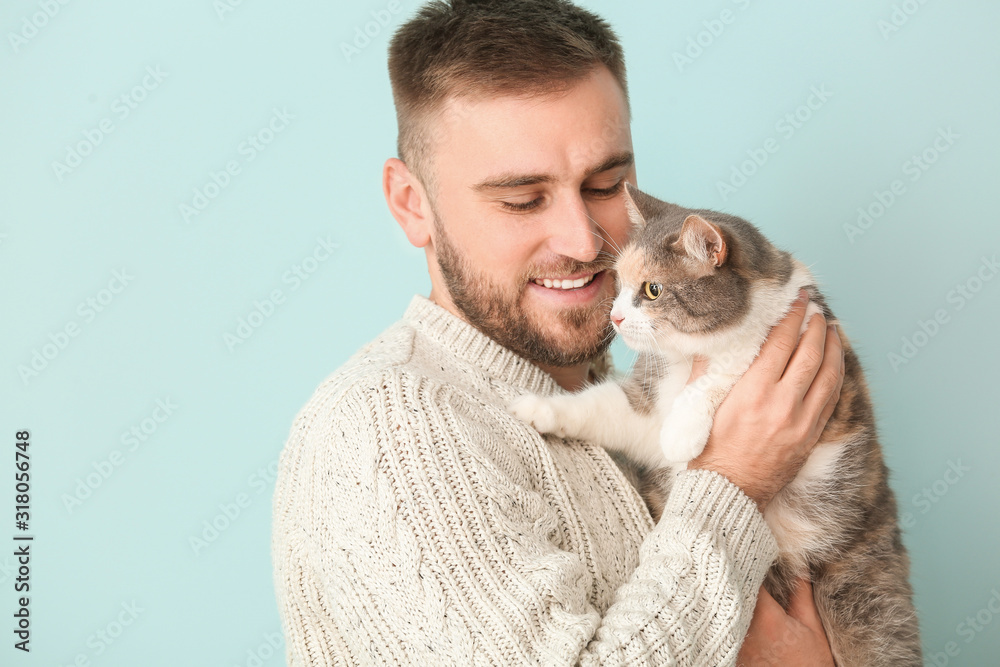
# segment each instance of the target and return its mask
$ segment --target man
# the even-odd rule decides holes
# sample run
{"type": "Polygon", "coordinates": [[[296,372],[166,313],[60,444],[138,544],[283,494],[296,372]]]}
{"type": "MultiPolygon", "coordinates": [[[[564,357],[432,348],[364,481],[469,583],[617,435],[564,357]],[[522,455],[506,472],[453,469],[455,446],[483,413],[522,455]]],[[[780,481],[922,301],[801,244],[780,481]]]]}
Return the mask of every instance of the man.
{"type": "Polygon", "coordinates": [[[805,311],[802,302],[775,328],[754,364],[720,407],[706,451],[676,476],[661,520],[654,526],[638,495],[599,444],[541,436],[505,412],[509,401],[523,392],[570,392],[603,375],[610,337],[607,306],[615,291],[610,263],[630,232],[622,191],[624,182],[636,183],[622,51],[606,22],[561,0],[451,1],[427,5],[392,38],[389,66],[399,123],[399,157],[385,163],[383,185],[390,210],[413,245],[425,249],[432,287],[429,299],[416,295],[404,316],[324,382],[297,418],[282,456],[274,501],[275,582],[291,665],[375,664],[728,665],[740,664],[833,665],[806,581],[786,613],[764,592],[756,596],[777,548],[760,512],[804,462],[837,401],[843,373],[839,339],[817,315],[795,347],[805,311]]]}

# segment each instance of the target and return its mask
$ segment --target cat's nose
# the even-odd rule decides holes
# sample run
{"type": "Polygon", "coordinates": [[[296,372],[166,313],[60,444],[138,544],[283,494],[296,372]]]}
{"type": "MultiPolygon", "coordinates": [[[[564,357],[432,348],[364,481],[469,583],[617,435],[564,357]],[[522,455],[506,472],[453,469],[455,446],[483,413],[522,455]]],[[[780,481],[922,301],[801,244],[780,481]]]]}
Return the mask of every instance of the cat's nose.
{"type": "Polygon", "coordinates": [[[616,313],[611,313],[611,320],[615,326],[620,326],[623,321],[624,321],[624,317],[616,313]]]}

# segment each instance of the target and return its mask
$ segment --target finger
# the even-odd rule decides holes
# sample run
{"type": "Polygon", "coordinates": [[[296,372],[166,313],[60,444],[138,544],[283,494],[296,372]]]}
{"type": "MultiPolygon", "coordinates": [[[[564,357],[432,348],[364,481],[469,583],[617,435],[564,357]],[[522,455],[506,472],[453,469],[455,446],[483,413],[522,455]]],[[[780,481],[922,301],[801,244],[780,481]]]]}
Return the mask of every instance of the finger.
{"type": "Polygon", "coordinates": [[[746,641],[751,641],[760,650],[770,647],[779,641],[790,620],[786,612],[762,585],[759,589],[757,600],[748,630],[746,641]]]}
{"type": "Polygon", "coordinates": [[[825,634],[820,616],[814,599],[811,581],[806,578],[800,578],[797,582],[790,598],[788,615],[816,632],[825,634]]]}
{"type": "Polygon", "coordinates": [[[748,370],[746,374],[760,374],[776,381],[780,379],[797,344],[808,301],[808,297],[804,290],[800,290],[799,297],[792,305],[790,310],[781,321],[772,328],[761,348],[760,352],[748,370]]]}
{"type": "Polygon", "coordinates": [[[845,370],[845,362],[843,346],[837,329],[834,325],[826,334],[823,362],[803,400],[803,405],[809,414],[816,414],[820,416],[824,425],[834,411],[843,385],[845,370]]]}
{"type": "Polygon", "coordinates": [[[756,623],[759,627],[773,628],[778,620],[782,619],[787,615],[785,611],[769,592],[761,585],[759,591],[752,621],[752,624],[756,623]]]}
{"type": "Polygon", "coordinates": [[[826,425],[833,415],[839,403],[845,378],[845,368],[842,360],[838,382],[832,395],[824,407],[816,426],[816,432],[821,434],[826,425]]]}
{"type": "Polygon", "coordinates": [[[786,387],[793,391],[797,398],[802,399],[808,391],[821,366],[825,356],[825,342],[827,331],[826,321],[822,314],[816,313],[810,319],[808,325],[789,361],[781,380],[786,387]]]}

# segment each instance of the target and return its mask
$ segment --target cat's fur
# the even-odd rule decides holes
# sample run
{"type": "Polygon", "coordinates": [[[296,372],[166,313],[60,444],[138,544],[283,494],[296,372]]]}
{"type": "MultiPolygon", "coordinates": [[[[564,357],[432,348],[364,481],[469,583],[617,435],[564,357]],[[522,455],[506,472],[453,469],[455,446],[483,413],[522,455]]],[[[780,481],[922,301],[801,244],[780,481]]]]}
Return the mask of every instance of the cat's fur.
{"type": "MultiPolygon", "coordinates": [[[[616,263],[619,291],[611,315],[626,343],[640,352],[633,373],[623,382],[605,381],[572,395],[548,397],[524,396],[511,405],[511,411],[543,432],[592,440],[639,463],[649,474],[633,477],[657,521],[669,491],[670,467],[682,468],[704,448],[717,407],[757,354],[771,327],[785,315],[802,287],[811,295],[806,319],[817,311],[834,321],[807,268],[788,253],[775,248],[754,226],[740,218],[708,210],[692,210],[668,204],[627,186],[626,200],[635,229],[616,263]],[[709,358],[708,373],[688,385],[694,354],[709,358]],[[662,285],[655,300],[644,293],[644,282],[662,285]]],[[[810,576],[818,608],[838,667],[921,666],[919,631],[908,578],[909,564],[896,520],[896,505],[878,442],[872,408],[858,358],[844,339],[846,374],[839,402],[820,439],[801,471],[766,507],[764,515],[781,551],[764,584],[777,601],[786,607],[795,578],[810,576]]]]}

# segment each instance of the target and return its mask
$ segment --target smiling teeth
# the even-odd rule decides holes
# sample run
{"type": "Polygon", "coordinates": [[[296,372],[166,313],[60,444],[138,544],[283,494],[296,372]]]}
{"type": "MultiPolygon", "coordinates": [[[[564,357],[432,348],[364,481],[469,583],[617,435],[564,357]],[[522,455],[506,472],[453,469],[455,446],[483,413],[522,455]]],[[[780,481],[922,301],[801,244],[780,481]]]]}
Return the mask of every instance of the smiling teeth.
{"type": "Polygon", "coordinates": [[[568,290],[582,287],[590,283],[596,274],[592,274],[575,280],[543,279],[534,279],[534,283],[548,288],[568,290]]]}

